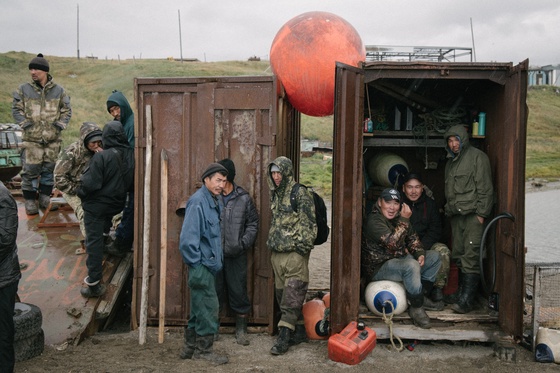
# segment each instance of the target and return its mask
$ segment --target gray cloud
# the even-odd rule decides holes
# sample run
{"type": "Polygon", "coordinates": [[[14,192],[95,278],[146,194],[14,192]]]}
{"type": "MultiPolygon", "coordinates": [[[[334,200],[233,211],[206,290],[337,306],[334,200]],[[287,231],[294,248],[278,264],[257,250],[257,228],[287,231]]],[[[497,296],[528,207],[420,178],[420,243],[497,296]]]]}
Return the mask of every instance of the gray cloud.
{"type": "Polygon", "coordinates": [[[308,11],[327,11],[342,17],[355,27],[365,44],[472,47],[470,21],[472,17],[477,61],[519,62],[529,57],[531,65],[560,64],[560,51],[555,47],[560,30],[560,3],[556,0],[485,0],[464,0],[460,2],[444,0],[397,0],[381,2],[369,0],[286,0],[282,1],[166,0],[155,1],[141,0],[105,0],[69,2],[65,0],[29,0],[25,1],[3,1],[0,17],[0,52],[15,51],[61,56],[76,56],[78,47],[77,26],[77,4],[80,10],[79,46],[81,56],[90,55],[111,59],[180,57],[178,9],[181,15],[183,57],[209,61],[232,60],[244,60],[254,55],[267,59],[273,38],[281,27],[293,17],[308,11]]]}

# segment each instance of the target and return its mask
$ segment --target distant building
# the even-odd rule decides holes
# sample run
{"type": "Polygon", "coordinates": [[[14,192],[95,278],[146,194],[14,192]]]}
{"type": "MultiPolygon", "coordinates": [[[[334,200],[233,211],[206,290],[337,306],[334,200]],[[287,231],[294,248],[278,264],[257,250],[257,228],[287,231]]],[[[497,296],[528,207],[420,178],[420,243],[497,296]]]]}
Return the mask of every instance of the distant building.
{"type": "Polygon", "coordinates": [[[556,86],[560,86],[560,65],[547,65],[540,67],[530,67],[528,73],[528,85],[531,86],[547,85],[556,86]]]}

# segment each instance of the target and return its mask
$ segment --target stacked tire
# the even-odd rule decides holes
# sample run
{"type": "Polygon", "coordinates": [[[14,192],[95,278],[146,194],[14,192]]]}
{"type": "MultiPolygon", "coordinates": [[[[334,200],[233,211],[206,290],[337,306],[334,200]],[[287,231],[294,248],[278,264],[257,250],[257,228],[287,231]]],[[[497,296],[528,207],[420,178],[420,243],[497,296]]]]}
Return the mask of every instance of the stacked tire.
{"type": "Polygon", "coordinates": [[[14,312],[14,321],[15,331],[14,342],[15,358],[16,362],[24,361],[40,355],[44,349],[44,332],[42,328],[42,314],[40,309],[36,306],[28,303],[16,302],[14,312]]]}

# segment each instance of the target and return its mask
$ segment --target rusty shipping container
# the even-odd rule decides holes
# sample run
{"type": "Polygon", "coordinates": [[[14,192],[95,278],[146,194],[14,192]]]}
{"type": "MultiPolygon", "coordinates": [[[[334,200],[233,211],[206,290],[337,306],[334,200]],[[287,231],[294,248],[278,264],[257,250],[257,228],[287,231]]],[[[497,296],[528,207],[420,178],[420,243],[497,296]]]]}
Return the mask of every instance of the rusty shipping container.
{"type": "MultiPolygon", "coordinates": [[[[526,97],[528,60],[516,66],[510,63],[464,63],[380,62],[364,63],[358,68],[337,63],[333,143],[333,184],[331,238],[331,332],[339,332],[351,321],[360,317],[360,243],[362,218],[371,199],[370,186],[364,171],[373,154],[379,151],[390,151],[404,158],[412,170],[422,170],[426,183],[433,188],[438,202],[443,203],[443,136],[437,130],[419,134],[407,128],[407,124],[436,109],[464,106],[487,112],[486,134],[473,140],[474,145],[486,151],[491,161],[496,196],[495,213],[509,212],[516,220],[502,219],[496,223],[492,246],[495,250],[495,293],[499,311],[496,321],[501,330],[517,339],[522,335],[525,255],[524,240],[524,201],[525,145],[527,117],[526,97]],[[386,127],[364,135],[363,124],[365,119],[383,110],[388,119],[386,127]]],[[[152,162],[149,206],[143,206],[146,150],[146,125],[149,120],[153,126],[152,154],[157,155],[164,148],[169,154],[167,257],[160,258],[160,221],[157,213],[151,213],[149,270],[148,323],[157,326],[159,301],[159,267],[161,259],[167,262],[165,319],[167,325],[185,325],[189,309],[186,269],[177,250],[182,218],[175,214],[175,207],[201,186],[200,174],[207,164],[225,157],[231,157],[236,164],[239,184],[247,188],[255,201],[261,218],[259,233],[249,264],[249,288],[253,309],[249,323],[274,328],[273,279],[265,240],[270,220],[269,192],[263,172],[267,163],[281,154],[293,159],[296,166],[299,160],[300,116],[278,92],[275,77],[237,77],[233,78],[187,78],[163,79],[139,78],[135,80],[136,100],[138,106],[136,192],[137,213],[135,217],[135,252],[133,310],[137,319],[140,309],[143,221],[145,211],[159,211],[162,187],[158,179],[160,164],[152,162]],[[146,117],[147,109],[151,110],[151,118],[146,117]]],[[[233,322],[231,315],[222,315],[222,324],[233,322]]]]}

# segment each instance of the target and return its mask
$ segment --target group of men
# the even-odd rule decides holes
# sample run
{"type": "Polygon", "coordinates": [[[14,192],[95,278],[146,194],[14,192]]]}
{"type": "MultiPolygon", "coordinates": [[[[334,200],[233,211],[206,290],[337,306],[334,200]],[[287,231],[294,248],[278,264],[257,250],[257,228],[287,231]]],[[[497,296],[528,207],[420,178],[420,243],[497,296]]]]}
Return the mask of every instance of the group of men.
{"type": "MultiPolygon", "coordinates": [[[[13,95],[12,111],[14,119],[22,128],[22,155],[21,187],[25,202],[25,210],[28,215],[38,215],[38,208],[47,209],[51,203],[50,198],[54,187],[61,191],[66,201],[73,209],[80,223],[80,229],[84,238],[81,242],[82,246],[76,253],[87,253],[88,276],[83,280],[87,286],[80,291],[84,297],[97,297],[106,291],[101,281],[102,271],[102,259],[104,251],[121,257],[132,248],[133,226],[134,114],[127,100],[121,92],[115,91],[107,98],[107,110],[114,120],[106,124],[103,129],[93,122],[84,122],[80,129],[80,138],[61,152],[62,139],[60,134],[68,125],[72,115],[70,97],[63,88],[52,80],[49,63],[41,53],[28,63],[32,82],[21,84],[13,95]],[[113,216],[122,212],[122,219],[116,230],[114,241],[109,235],[113,216]]],[[[58,206],[52,205],[51,210],[56,210],[58,206]]]]}
{"type": "MultiPolygon", "coordinates": [[[[87,254],[88,275],[81,293],[88,298],[102,295],[106,290],[101,282],[103,250],[121,256],[132,248],[133,217],[134,117],[130,105],[121,92],[114,91],[107,100],[107,111],[115,118],[101,129],[94,123],[82,123],[79,140],[61,152],[60,132],[68,125],[72,113],[69,97],[62,87],[52,81],[48,63],[40,53],[29,65],[32,82],[21,85],[14,94],[13,116],[23,130],[22,187],[27,215],[38,215],[37,200],[40,208],[48,208],[54,184],[61,191],[78,216],[87,254]],[[112,217],[122,211],[123,215],[113,242],[108,235],[112,217]]],[[[453,126],[444,136],[449,159],[445,169],[445,214],[450,218],[453,235],[451,255],[447,246],[440,242],[442,229],[438,208],[426,191],[421,175],[414,173],[407,174],[402,187],[404,199],[396,188],[383,190],[365,224],[362,251],[362,273],[367,281],[390,280],[403,282],[410,305],[408,312],[416,326],[430,328],[430,321],[424,309],[440,310],[445,302],[451,304],[454,311],[465,314],[473,309],[480,276],[479,246],[485,220],[491,213],[493,197],[489,160],[483,152],[470,145],[467,130],[462,126],[453,126]],[[451,259],[460,269],[458,292],[444,298],[442,289],[446,285],[451,259]]],[[[184,331],[184,346],[179,357],[186,359],[204,359],[216,364],[228,363],[227,356],[213,352],[213,342],[218,337],[219,313],[226,301],[236,316],[236,342],[248,346],[247,319],[252,307],[247,292],[247,253],[256,240],[259,219],[255,205],[247,191],[234,182],[235,165],[229,158],[209,165],[202,175],[203,186],[190,197],[187,203],[179,243],[181,255],[188,268],[188,285],[190,289],[190,316],[184,331]]],[[[275,297],[280,309],[279,334],[270,352],[274,355],[286,354],[289,347],[307,340],[302,311],[309,282],[309,258],[317,232],[313,198],[308,188],[297,188],[297,211],[292,208],[291,193],[295,183],[292,161],[282,155],[268,165],[265,176],[271,192],[271,222],[267,240],[274,275],[275,297]]],[[[12,198],[0,187],[1,222],[7,226],[0,251],[0,311],[13,307],[20,274],[14,235],[17,230],[17,209],[12,198]]],[[[0,331],[9,323],[0,318],[0,331]]],[[[10,361],[0,353],[0,362],[10,361]]]]}
{"type": "MultiPolygon", "coordinates": [[[[190,289],[190,317],[184,331],[184,346],[179,357],[186,359],[204,359],[216,364],[228,363],[228,357],[213,351],[213,343],[218,334],[220,310],[222,306],[225,292],[231,309],[236,313],[236,339],[239,344],[248,345],[247,332],[247,317],[251,310],[251,304],[247,295],[247,251],[255,243],[258,227],[258,215],[254,204],[248,193],[234,182],[235,166],[229,158],[210,164],[202,174],[203,186],[190,197],[187,203],[179,244],[181,254],[188,267],[188,285],[190,289]]],[[[292,208],[291,194],[295,181],[293,177],[293,166],[290,159],[280,156],[268,165],[266,176],[271,192],[271,205],[272,217],[266,246],[271,250],[271,261],[274,274],[275,296],[280,308],[279,335],[270,351],[274,355],[282,355],[292,346],[307,340],[302,311],[309,282],[309,257],[317,232],[313,197],[307,188],[299,188],[296,195],[297,211],[292,208]]]]}
{"type": "Polygon", "coordinates": [[[453,311],[463,314],[471,312],[475,306],[480,278],[480,244],[484,229],[484,222],[491,214],[494,200],[490,162],[486,154],[470,144],[468,132],[463,125],[456,125],[448,129],[444,135],[448,159],[445,168],[445,214],[450,220],[452,235],[452,251],[442,241],[442,225],[439,210],[430,190],[425,186],[420,174],[411,172],[404,176],[402,188],[403,198],[398,189],[388,188],[382,191],[364,225],[361,263],[363,280],[368,281],[390,280],[403,283],[409,305],[408,312],[415,325],[422,328],[431,328],[431,322],[425,310],[442,310],[445,304],[450,304],[453,311]],[[447,283],[451,260],[459,269],[459,282],[457,291],[444,296],[443,289],[447,283]]]}

